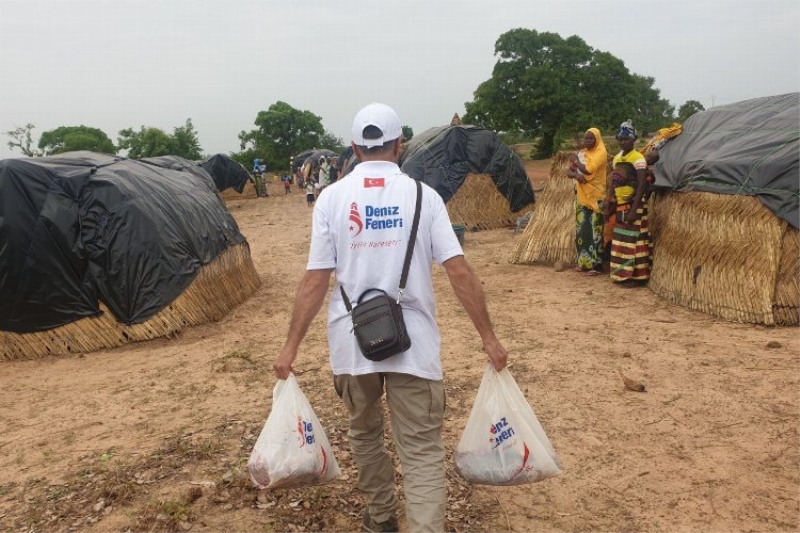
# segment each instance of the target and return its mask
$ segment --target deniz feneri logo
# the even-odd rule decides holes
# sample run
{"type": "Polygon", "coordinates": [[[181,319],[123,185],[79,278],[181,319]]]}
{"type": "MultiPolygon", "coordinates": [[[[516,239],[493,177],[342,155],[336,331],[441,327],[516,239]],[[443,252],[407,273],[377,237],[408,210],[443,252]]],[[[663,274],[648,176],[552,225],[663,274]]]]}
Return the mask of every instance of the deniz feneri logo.
{"type": "Polygon", "coordinates": [[[493,444],[492,448],[496,448],[515,435],[513,427],[511,427],[506,418],[502,417],[499,421],[493,424],[490,428],[490,435],[489,441],[493,444]]]}
{"type": "MultiPolygon", "coordinates": [[[[311,446],[315,444],[315,438],[313,430],[313,423],[304,421],[299,415],[297,418],[297,430],[301,441],[300,448],[302,448],[306,445],[311,446]]],[[[321,463],[319,472],[316,472],[313,480],[317,482],[323,479],[327,471],[328,463],[328,458],[323,444],[318,447],[321,458],[320,464],[321,463]]]]}
{"type": "MultiPolygon", "coordinates": [[[[515,435],[515,431],[505,417],[501,417],[499,421],[491,425],[489,442],[492,443],[492,449],[497,448],[503,444],[507,443],[515,435]]],[[[534,465],[529,465],[528,461],[530,457],[530,452],[527,443],[523,442],[523,454],[520,468],[512,475],[512,479],[516,477],[523,472],[529,472],[534,469],[534,465]]]]}
{"type": "Polygon", "coordinates": [[[364,230],[379,230],[403,227],[403,219],[399,213],[399,206],[376,207],[371,205],[366,205],[364,209],[365,216],[363,220],[356,201],[350,204],[349,223],[348,229],[353,238],[357,236],[364,230]]]}
{"type": "Polygon", "coordinates": [[[352,202],[350,206],[350,212],[349,219],[350,223],[349,230],[353,238],[360,234],[363,228],[363,224],[358,210],[358,206],[356,202],[352,202]]]}
{"type": "Polygon", "coordinates": [[[304,421],[301,417],[298,416],[298,421],[297,430],[299,434],[301,441],[301,448],[306,444],[313,445],[315,441],[313,430],[313,423],[304,421]]]}

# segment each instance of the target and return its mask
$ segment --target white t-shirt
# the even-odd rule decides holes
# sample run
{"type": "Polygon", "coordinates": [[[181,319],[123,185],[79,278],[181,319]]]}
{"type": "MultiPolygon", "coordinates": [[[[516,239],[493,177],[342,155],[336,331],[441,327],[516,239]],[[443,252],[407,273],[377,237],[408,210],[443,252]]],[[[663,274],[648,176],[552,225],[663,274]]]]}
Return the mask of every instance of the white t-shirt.
{"type": "Polygon", "coordinates": [[[443,378],[440,356],[440,337],[435,318],[435,304],[431,274],[432,262],[440,264],[453,257],[463,254],[442,199],[432,188],[422,183],[422,205],[418,233],[401,305],[412,344],[409,350],[379,362],[370,361],[361,354],[352,330],[352,321],[344,305],[338,284],[342,285],[353,305],[364,291],[370,288],[382,289],[393,297],[397,296],[404,257],[413,219],[416,197],[416,187],[413,180],[402,172],[395,163],[372,161],[359,164],[352,172],[323,191],[314,207],[311,244],[307,270],[334,268],[338,282],[330,299],[328,314],[330,357],[333,373],[358,375],[377,372],[399,372],[437,381],[443,378]]]}

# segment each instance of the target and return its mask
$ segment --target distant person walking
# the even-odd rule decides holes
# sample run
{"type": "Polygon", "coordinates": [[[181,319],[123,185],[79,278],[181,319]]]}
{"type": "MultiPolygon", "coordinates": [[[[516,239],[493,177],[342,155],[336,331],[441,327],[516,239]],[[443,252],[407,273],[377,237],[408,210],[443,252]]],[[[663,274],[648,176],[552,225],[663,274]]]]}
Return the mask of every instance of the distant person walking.
{"type": "Polygon", "coordinates": [[[266,170],[266,165],[263,159],[259,158],[255,158],[253,161],[253,183],[257,197],[265,197],[269,196],[266,183],[266,178],[265,174],[266,170]]]}
{"type": "Polygon", "coordinates": [[[314,184],[312,181],[308,181],[305,185],[306,197],[308,206],[311,207],[314,205],[316,197],[314,184]]]}
{"type": "Polygon", "coordinates": [[[281,181],[283,182],[285,190],[285,194],[287,195],[290,193],[291,185],[291,180],[290,176],[286,175],[285,175],[281,177],[281,181]]]}

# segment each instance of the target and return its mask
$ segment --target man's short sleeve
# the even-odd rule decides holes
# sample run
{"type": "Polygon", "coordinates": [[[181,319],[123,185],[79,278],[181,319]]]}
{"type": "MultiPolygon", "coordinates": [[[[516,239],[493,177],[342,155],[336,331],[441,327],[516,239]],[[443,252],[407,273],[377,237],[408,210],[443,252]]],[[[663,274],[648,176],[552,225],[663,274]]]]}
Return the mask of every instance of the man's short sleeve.
{"type": "Polygon", "coordinates": [[[331,236],[329,220],[325,208],[325,204],[323,199],[324,195],[321,195],[314,208],[312,222],[312,230],[310,250],[307,266],[307,270],[312,270],[331,269],[336,267],[336,255],[331,236]]]}
{"type": "Polygon", "coordinates": [[[444,203],[440,196],[434,191],[430,190],[430,195],[433,199],[431,234],[432,257],[435,262],[440,265],[449,259],[456,256],[464,255],[463,251],[458,241],[444,203]]]}

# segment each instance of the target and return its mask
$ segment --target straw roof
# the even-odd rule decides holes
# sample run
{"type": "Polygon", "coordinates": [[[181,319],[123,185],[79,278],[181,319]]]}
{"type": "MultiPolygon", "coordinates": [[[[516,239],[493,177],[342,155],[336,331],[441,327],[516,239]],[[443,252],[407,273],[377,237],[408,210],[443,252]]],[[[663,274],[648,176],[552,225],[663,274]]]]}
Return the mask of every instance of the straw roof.
{"type": "Polygon", "coordinates": [[[103,313],[95,317],[89,317],[52,329],[40,332],[19,334],[0,330],[0,360],[23,359],[32,359],[55,355],[73,354],[120,346],[129,342],[154,339],[172,334],[187,326],[195,325],[221,319],[232,309],[244,301],[257,290],[261,283],[250,256],[249,245],[245,242],[230,247],[206,265],[202,266],[198,275],[184,292],[168,306],[146,321],[140,324],[126,325],[116,321],[113,315],[105,305],[99,304],[103,313]]]}
{"type": "Polygon", "coordinates": [[[252,181],[248,180],[244,186],[243,192],[239,193],[233,189],[225,189],[220,195],[223,200],[242,199],[256,198],[257,196],[254,183],[252,181]]]}
{"type": "Polygon", "coordinates": [[[515,213],[511,211],[508,201],[498,190],[491,176],[487,174],[478,174],[468,173],[464,182],[447,203],[446,207],[452,223],[463,225],[467,228],[492,229],[513,226],[517,218],[534,209],[532,204],[515,213]]]}

